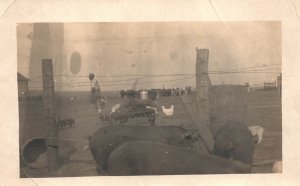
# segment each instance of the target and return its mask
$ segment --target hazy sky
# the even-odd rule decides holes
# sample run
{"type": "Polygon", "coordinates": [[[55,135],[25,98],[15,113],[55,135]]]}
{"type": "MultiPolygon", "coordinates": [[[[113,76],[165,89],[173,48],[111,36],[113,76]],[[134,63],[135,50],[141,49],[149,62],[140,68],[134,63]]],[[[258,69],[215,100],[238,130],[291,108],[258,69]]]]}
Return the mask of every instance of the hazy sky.
{"type": "MultiPolygon", "coordinates": [[[[209,71],[219,71],[274,64],[281,64],[281,26],[280,22],[197,22],[186,23],[176,22],[174,23],[65,23],[63,26],[63,52],[51,54],[54,49],[59,37],[56,36],[57,32],[53,31],[50,25],[50,38],[53,46],[50,47],[50,57],[57,58],[58,55],[63,55],[62,60],[56,62],[56,73],[76,75],[86,75],[92,71],[97,75],[102,75],[107,76],[125,74],[160,74],[195,73],[196,51],[196,47],[209,49],[209,71]],[[81,56],[80,71],[76,74],[70,73],[70,59],[73,52],[78,52],[81,56]]],[[[259,83],[275,80],[277,75],[272,73],[237,73],[233,74],[211,74],[210,77],[213,84],[243,84],[244,82],[259,83]]],[[[163,78],[148,78],[140,81],[148,82],[152,81],[157,83],[140,84],[140,88],[162,87],[162,83],[170,87],[180,87],[189,84],[194,85],[194,79],[180,80],[163,83],[158,81],[172,80],[179,77],[167,77],[163,78]]],[[[282,66],[278,65],[263,67],[271,72],[280,72],[282,66]]],[[[128,85],[121,86],[108,86],[104,89],[127,89],[128,85]]],[[[100,81],[104,81],[118,80],[118,78],[100,78],[100,81]]],[[[22,53],[22,48],[18,46],[18,54],[22,53]]],[[[261,68],[252,68],[249,70],[260,70],[261,68]]]]}

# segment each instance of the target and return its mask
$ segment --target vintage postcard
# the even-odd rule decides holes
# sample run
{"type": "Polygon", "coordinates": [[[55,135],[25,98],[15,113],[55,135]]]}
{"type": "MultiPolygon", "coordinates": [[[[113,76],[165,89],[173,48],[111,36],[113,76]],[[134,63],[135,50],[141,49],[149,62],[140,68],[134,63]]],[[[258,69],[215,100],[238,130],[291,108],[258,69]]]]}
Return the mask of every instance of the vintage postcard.
{"type": "Polygon", "coordinates": [[[299,168],[298,161],[299,125],[298,82],[300,30],[299,17],[300,2],[281,0],[276,3],[265,1],[192,1],[188,2],[148,1],[57,1],[50,2],[44,1],[6,1],[0,4],[1,16],[1,56],[2,65],[0,78],[3,89],[0,100],[2,112],[0,159],[4,167],[1,173],[0,185],[97,185],[101,184],[116,185],[201,185],[205,184],[220,185],[297,185],[299,168]]]}
{"type": "Polygon", "coordinates": [[[281,59],[281,23],[273,20],[263,22],[161,22],[83,23],[18,23],[17,28],[17,35],[19,118],[20,177],[122,176],[147,175],[161,175],[263,173],[282,172],[281,59]]]}

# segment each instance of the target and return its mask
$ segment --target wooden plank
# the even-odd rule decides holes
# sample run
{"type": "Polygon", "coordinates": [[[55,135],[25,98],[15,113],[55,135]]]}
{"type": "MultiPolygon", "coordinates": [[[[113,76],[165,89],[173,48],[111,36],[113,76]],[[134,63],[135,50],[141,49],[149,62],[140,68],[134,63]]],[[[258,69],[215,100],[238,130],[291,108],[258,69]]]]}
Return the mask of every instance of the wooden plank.
{"type": "Polygon", "coordinates": [[[208,59],[209,51],[206,49],[196,49],[197,53],[196,66],[196,75],[197,73],[196,80],[196,93],[197,107],[198,113],[201,119],[202,124],[200,127],[202,127],[202,125],[205,125],[209,128],[210,124],[209,117],[210,114],[209,109],[209,99],[208,95],[209,87],[209,78],[207,73],[208,69],[208,59]]]}
{"type": "Polygon", "coordinates": [[[182,95],[181,98],[186,111],[187,111],[192,121],[199,131],[199,134],[205,145],[208,151],[208,152],[212,152],[214,147],[214,139],[212,134],[209,128],[204,125],[203,124],[200,116],[195,108],[196,108],[195,101],[192,101],[192,100],[189,95],[182,95]]]}
{"type": "Polygon", "coordinates": [[[209,90],[209,86],[211,86],[211,82],[207,73],[208,69],[208,57],[209,53],[208,49],[197,49],[196,66],[196,107],[192,107],[191,105],[193,102],[189,96],[183,96],[182,99],[185,107],[191,118],[193,122],[199,130],[199,134],[206,146],[209,152],[212,152],[214,148],[214,139],[212,134],[210,130],[210,113],[209,98],[208,94],[209,90]]]}
{"type": "Polygon", "coordinates": [[[46,141],[48,169],[49,173],[57,169],[58,167],[58,134],[57,129],[53,120],[54,116],[54,100],[55,96],[54,91],[54,83],[53,70],[52,59],[42,59],[42,65],[43,87],[43,94],[44,108],[46,112],[46,118],[48,125],[47,129],[48,131],[48,137],[46,141]]]}

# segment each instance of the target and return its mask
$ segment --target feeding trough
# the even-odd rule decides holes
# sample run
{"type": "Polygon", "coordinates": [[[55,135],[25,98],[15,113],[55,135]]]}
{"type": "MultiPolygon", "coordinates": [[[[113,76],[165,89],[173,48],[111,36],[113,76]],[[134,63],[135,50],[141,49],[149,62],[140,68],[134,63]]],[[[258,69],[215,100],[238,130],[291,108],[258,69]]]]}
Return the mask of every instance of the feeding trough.
{"type": "Polygon", "coordinates": [[[23,145],[21,149],[21,156],[22,160],[28,167],[35,168],[47,168],[47,162],[46,143],[46,139],[41,137],[36,137],[38,138],[32,138],[26,141],[23,145]]]}

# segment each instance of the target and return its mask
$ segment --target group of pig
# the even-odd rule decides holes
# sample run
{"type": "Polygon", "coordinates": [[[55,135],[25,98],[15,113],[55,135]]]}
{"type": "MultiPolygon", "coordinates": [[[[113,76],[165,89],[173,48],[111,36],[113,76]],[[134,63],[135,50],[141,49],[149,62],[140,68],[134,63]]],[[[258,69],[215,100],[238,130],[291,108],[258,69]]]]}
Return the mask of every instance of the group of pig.
{"type": "Polygon", "coordinates": [[[99,175],[114,175],[118,176],[127,175],[170,175],[193,174],[219,174],[242,173],[250,173],[252,164],[255,146],[252,134],[245,125],[237,122],[227,122],[218,132],[215,136],[215,145],[213,151],[207,150],[201,139],[198,132],[194,132],[190,133],[182,127],[176,126],[140,126],[118,125],[111,125],[105,126],[98,130],[89,139],[89,148],[97,165],[97,171],[99,175]],[[203,148],[195,148],[198,144],[202,144],[203,148]]]}

